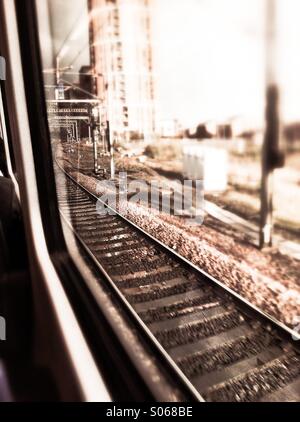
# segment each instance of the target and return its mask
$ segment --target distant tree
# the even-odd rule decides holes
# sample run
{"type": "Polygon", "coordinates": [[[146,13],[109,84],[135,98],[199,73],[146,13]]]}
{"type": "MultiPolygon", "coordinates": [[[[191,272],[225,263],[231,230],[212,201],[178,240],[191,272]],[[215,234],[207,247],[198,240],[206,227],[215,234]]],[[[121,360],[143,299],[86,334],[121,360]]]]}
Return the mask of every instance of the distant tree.
{"type": "Polygon", "coordinates": [[[197,127],[196,132],[191,134],[189,129],[185,131],[186,138],[187,137],[193,139],[209,139],[213,137],[213,135],[209,132],[207,131],[206,126],[205,124],[199,124],[197,127]]]}

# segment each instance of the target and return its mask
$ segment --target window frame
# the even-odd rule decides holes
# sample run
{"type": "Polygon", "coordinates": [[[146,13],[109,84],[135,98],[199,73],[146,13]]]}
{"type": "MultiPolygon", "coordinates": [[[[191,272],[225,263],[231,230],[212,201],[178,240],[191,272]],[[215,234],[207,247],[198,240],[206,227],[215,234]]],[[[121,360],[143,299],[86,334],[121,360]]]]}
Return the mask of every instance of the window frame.
{"type": "MultiPolygon", "coordinates": [[[[54,174],[50,135],[48,123],[42,72],[36,7],[35,0],[3,0],[7,2],[14,2],[15,8],[22,66],[27,113],[33,154],[34,170],[37,188],[38,200],[45,239],[50,259],[73,310],[98,369],[103,376],[110,392],[115,399],[124,400],[160,400],[160,390],[151,379],[150,373],[142,367],[144,360],[139,356],[130,354],[130,349],[134,350],[134,345],[129,344],[131,340],[127,340],[127,345],[121,342],[115,322],[108,319],[104,311],[85,282],[82,269],[67,246],[58,207],[54,174]]],[[[140,326],[116,296],[117,306],[122,308],[124,321],[131,326],[134,333],[144,349],[155,359],[158,365],[165,371],[164,364],[159,351],[145,333],[140,333],[140,326]]],[[[193,400],[193,396],[183,383],[181,386],[189,399],[193,400]]],[[[167,380],[174,374],[171,367],[171,373],[165,374],[167,380]]],[[[180,384],[180,380],[175,378],[171,383],[175,381],[180,384]]]]}

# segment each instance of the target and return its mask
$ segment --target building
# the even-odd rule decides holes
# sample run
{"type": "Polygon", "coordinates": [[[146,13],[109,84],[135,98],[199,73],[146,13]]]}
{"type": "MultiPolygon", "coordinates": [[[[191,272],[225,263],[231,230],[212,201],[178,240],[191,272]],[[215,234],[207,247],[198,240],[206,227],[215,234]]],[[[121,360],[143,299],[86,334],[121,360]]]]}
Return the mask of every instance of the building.
{"type": "Polygon", "coordinates": [[[151,44],[150,15],[149,0],[89,0],[90,23],[91,64],[95,74],[94,92],[98,97],[103,99],[107,107],[108,116],[112,135],[118,139],[148,139],[152,137],[155,131],[154,101],[151,44]]]}

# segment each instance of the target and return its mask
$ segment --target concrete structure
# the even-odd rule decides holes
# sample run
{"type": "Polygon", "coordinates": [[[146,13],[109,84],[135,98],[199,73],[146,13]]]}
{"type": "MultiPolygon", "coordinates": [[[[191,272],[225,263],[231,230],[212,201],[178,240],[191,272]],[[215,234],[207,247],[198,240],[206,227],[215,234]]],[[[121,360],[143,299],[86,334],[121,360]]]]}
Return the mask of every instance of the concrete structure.
{"type": "Polygon", "coordinates": [[[214,147],[209,145],[209,143],[200,142],[192,142],[186,141],[183,146],[182,157],[183,155],[183,175],[186,179],[193,180],[202,180],[205,193],[206,192],[221,192],[227,190],[228,178],[228,153],[226,149],[221,147],[214,147]]]}
{"type": "Polygon", "coordinates": [[[90,24],[91,65],[95,72],[95,93],[99,98],[103,98],[107,106],[108,114],[112,135],[117,139],[131,139],[148,138],[152,136],[155,130],[154,125],[154,102],[152,64],[150,23],[149,0],[89,0],[90,24]]]}

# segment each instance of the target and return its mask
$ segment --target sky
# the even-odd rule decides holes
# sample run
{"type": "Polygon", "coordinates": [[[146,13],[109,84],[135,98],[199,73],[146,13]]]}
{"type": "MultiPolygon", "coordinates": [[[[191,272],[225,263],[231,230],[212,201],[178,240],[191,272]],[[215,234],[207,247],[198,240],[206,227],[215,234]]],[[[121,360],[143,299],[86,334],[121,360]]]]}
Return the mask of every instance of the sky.
{"type": "MultiPolygon", "coordinates": [[[[198,123],[212,120],[219,122],[229,121],[236,118],[243,121],[246,127],[257,127],[262,125],[264,117],[265,67],[265,43],[266,1],[260,0],[152,0],[152,31],[156,95],[162,119],[177,118],[187,127],[195,127],[198,123]]],[[[276,68],[282,96],[282,111],[285,120],[296,120],[300,118],[300,57],[299,51],[300,29],[298,24],[300,16],[300,0],[272,0],[277,3],[278,12],[277,17],[278,51],[276,68]]]]}
{"type": "MultiPolygon", "coordinates": [[[[150,0],[151,8],[152,36],[155,88],[155,94],[158,112],[161,120],[177,119],[186,127],[194,127],[198,124],[210,121],[222,123],[239,120],[247,128],[257,128],[262,126],[264,121],[265,93],[265,73],[266,47],[265,43],[266,15],[266,2],[271,1],[277,6],[277,78],[280,88],[282,117],[285,122],[300,120],[300,0],[150,0]]],[[[62,0],[50,0],[51,10],[55,31],[54,38],[56,50],[60,49],[62,41],[69,34],[71,26],[84,30],[68,41],[67,50],[63,53],[62,65],[68,64],[78,58],[77,62],[73,63],[75,72],[89,60],[87,12],[82,13],[82,9],[86,7],[86,0],[76,0],[73,7],[65,12],[66,3],[62,0]],[[77,20],[82,17],[82,23],[77,20]]]]}

